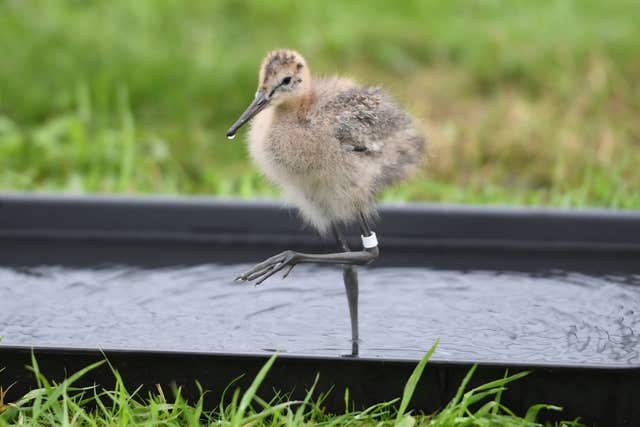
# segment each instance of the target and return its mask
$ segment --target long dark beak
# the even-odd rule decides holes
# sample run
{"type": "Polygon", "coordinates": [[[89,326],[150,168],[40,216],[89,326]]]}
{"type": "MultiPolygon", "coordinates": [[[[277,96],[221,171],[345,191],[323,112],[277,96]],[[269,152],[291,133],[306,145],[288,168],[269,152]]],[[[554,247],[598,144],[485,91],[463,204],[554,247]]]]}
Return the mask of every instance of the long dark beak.
{"type": "Polygon", "coordinates": [[[253,101],[242,114],[239,118],[229,129],[226,134],[227,138],[232,139],[234,138],[237,131],[241,127],[254,116],[261,111],[268,105],[269,101],[264,92],[260,91],[256,95],[255,99],[253,101]]]}

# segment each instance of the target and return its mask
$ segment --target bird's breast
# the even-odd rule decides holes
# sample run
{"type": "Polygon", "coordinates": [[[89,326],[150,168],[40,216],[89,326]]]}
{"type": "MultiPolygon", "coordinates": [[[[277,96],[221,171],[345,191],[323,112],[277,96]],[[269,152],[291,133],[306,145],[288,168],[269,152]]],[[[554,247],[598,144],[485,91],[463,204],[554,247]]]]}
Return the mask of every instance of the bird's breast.
{"type": "Polygon", "coordinates": [[[288,114],[274,113],[272,108],[261,113],[254,119],[249,136],[249,149],[252,157],[268,178],[279,183],[282,179],[291,180],[302,177],[316,179],[321,179],[326,175],[332,175],[332,165],[339,161],[336,157],[340,154],[337,150],[338,146],[333,140],[333,130],[319,125],[311,119],[298,117],[294,114],[288,114]]]}
{"type": "Polygon", "coordinates": [[[270,181],[282,189],[284,198],[290,203],[299,208],[302,214],[314,227],[322,232],[326,231],[330,221],[340,221],[347,222],[359,212],[369,212],[370,191],[361,187],[367,180],[368,175],[357,161],[360,157],[344,149],[335,136],[335,127],[330,120],[322,121],[311,119],[305,122],[291,118],[274,117],[273,112],[266,110],[254,118],[249,136],[249,151],[253,160],[270,181]]]}

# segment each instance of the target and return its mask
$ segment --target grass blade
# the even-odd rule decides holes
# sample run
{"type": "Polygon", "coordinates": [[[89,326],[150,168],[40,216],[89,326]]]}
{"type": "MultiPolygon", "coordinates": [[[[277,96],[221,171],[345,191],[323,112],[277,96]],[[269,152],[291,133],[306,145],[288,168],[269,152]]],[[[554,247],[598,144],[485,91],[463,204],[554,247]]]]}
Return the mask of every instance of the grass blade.
{"type": "Polygon", "coordinates": [[[258,388],[265,378],[268,372],[274,363],[277,357],[277,353],[272,356],[269,359],[260,370],[247,390],[243,395],[237,409],[233,415],[231,422],[232,427],[239,427],[243,424],[241,422],[244,416],[245,412],[256,393],[258,388]]]}
{"type": "Polygon", "coordinates": [[[539,412],[542,410],[560,411],[564,408],[556,406],[545,404],[537,404],[530,407],[527,412],[524,418],[525,422],[530,422],[532,423],[536,421],[539,412]]]}
{"type": "Polygon", "coordinates": [[[401,425],[401,421],[413,395],[414,391],[428,361],[434,352],[440,340],[436,340],[436,341],[418,364],[412,373],[407,382],[404,389],[402,398],[395,422],[397,426],[401,425]]]}

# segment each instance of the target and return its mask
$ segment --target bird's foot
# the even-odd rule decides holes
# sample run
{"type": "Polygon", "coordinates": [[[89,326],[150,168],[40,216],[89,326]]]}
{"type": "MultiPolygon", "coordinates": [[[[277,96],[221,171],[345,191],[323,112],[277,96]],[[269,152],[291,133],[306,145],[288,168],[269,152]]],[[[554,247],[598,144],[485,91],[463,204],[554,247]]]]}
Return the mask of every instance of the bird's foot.
{"type": "Polygon", "coordinates": [[[259,285],[274,274],[286,268],[283,279],[287,277],[296,264],[300,261],[297,253],[293,251],[287,250],[272,257],[254,266],[253,268],[237,277],[236,281],[250,281],[257,280],[255,285],[259,285]]]}

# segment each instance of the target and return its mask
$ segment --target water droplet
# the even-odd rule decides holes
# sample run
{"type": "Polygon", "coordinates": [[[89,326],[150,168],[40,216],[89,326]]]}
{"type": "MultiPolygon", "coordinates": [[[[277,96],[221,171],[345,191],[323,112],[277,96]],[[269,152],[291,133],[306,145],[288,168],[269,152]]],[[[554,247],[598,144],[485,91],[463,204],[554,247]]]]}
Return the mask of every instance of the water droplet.
{"type": "Polygon", "coordinates": [[[233,135],[229,135],[226,137],[230,140],[233,140],[234,139],[236,135],[234,134],[233,135]]]}

